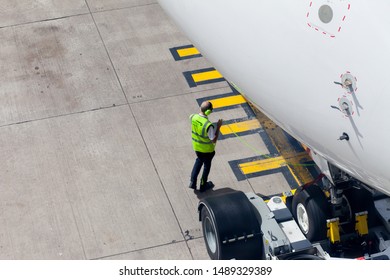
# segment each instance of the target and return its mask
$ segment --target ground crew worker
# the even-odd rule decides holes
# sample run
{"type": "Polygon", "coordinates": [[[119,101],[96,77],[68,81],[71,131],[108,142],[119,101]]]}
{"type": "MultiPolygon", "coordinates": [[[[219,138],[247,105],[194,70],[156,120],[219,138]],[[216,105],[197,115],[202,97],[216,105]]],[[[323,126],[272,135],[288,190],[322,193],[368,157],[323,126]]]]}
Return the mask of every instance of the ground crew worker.
{"type": "Polygon", "coordinates": [[[192,140],[193,148],[197,156],[191,175],[189,187],[195,190],[197,186],[197,178],[203,165],[204,165],[202,177],[201,178],[199,191],[203,192],[214,187],[213,183],[207,181],[211,167],[211,163],[215,153],[215,146],[219,135],[219,131],[222,124],[222,119],[219,118],[216,129],[214,126],[208,119],[208,115],[212,112],[213,108],[212,103],[208,101],[204,101],[201,105],[199,114],[192,114],[190,118],[192,126],[192,140]]]}

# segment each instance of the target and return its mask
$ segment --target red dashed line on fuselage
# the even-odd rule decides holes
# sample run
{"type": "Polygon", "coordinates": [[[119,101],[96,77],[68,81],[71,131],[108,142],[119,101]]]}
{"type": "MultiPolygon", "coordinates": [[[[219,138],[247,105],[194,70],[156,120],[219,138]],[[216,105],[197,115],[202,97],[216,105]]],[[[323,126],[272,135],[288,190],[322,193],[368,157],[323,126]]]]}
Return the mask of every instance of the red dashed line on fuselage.
{"type": "MultiPolygon", "coordinates": [[[[335,38],[336,36],[325,31],[321,30],[323,35],[329,35],[330,38],[335,38]]],[[[313,27],[309,22],[307,23],[309,27],[315,29],[316,31],[320,31],[319,28],[315,27],[313,27]]],[[[342,22],[345,22],[346,16],[345,14],[342,19],[342,22]]],[[[312,7],[313,1],[311,1],[309,5],[309,9],[312,7]]],[[[342,26],[339,26],[338,31],[337,30],[338,34],[341,30],[342,26]]],[[[309,18],[310,12],[310,10],[307,13],[306,17],[309,18]]],[[[348,4],[348,10],[352,9],[351,8],[351,4],[348,4]]]]}

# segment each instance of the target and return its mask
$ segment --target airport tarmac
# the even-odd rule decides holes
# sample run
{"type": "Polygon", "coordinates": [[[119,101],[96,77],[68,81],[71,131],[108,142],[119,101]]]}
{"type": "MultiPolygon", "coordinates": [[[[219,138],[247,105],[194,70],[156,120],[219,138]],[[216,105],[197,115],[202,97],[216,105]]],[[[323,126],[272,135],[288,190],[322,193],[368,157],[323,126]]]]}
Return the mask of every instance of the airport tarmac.
{"type": "MultiPolygon", "coordinates": [[[[234,190],[257,193],[267,196],[289,190],[303,181],[282,162],[287,160],[266,130],[275,131],[276,127],[258,119],[247,103],[240,101],[240,95],[222,78],[216,76],[211,64],[201,55],[179,56],[175,51],[191,48],[191,43],[154,0],[68,0],[22,1],[0,0],[0,46],[0,157],[0,259],[208,259],[197,211],[197,203],[202,197],[234,190]],[[201,194],[188,188],[190,174],[195,158],[191,143],[191,129],[188,116],[199,111],[199,103],[206,99],[221,104],[209,118],[215,122],[221,117],[227,125],[218,143],[209,179],[217,186],[212,190],[201,194]],[[235,124],[236,133],[228,132],[235,124]],[[256,167],[247,165],[258,160],[256,167]],[[205,76],[194,76],[205,71],[205,76]]],[[[302,163],[301,147],[286,135],[286,138],[302,163]]]]}

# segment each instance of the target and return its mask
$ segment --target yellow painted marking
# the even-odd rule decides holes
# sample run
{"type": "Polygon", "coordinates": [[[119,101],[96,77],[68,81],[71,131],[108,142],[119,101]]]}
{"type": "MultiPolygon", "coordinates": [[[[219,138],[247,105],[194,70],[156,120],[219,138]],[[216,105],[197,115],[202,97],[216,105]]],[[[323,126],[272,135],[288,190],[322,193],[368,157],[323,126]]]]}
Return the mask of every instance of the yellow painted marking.
{"type": "Polygon", "coordinates": [[[309,171],[306,166],[300,165],[300,163],[305,161],[303,159],[306,159],[306,161],[312,161],[309,155],[308,155],[300,161],[301,159],[295,159],[293,155],[297,153],[289,143],[289,142],[285,134],[281,128],[277,126],[272,122],[262,113],[255,108],[252,107],[263,128],[271,139],[271,140],[282,157],[290,159],[286,162],[288,163],[288,167],[295,180],[300,185],[310,182],[314,179],[309,171]]]}
{"type": "Polygon", "coordinates": [[[181,49],[177,50],[177,51],[180,57],[185,57],[195,55],[197,55],[201,53],[194,47],[192,47],[190,48],[181,49]]]}
{"type": "Polygon", "coordinates": [[[296,175],[294,171],[291,167],[292,166],[287,165],[289,166],[287,166],[290,172],[295,180],[299,186],[303,185],[303,184],[296,175]]]}
{"type": "Polygon", "coordinates": [[[244,175],[249,174],[266,171],[276,169],[285,166],[289,164],[297,164],[303,159],[307,159],[307,154],[304,152],[296,154],[291,155],[287,158],[281,156],[273,158],[265,159],[246,163],[240,164],[239,163],[239,167],[244,175]]]}
{"type": "Polygon", "coordinates": [[[231,96],[217,99],[211,100],[210,101],[212,104],[214,109],[219,108],[231,106],[241,104],[246,103],[246,100],[240,95],[234,95],[236,96],[231,96]]]}
{"type": "Polygon", "coordinates": [[[280,168],[280,167],[285,165],[285,161],[283,157],[279,156],[281,157],[278,157],[267,159],[252,162],[241,164],[239,166],[243,174],[250,174],[258,172],[280,168]]]}
{"type": "Polygon", "coordinates": [[[209,71],[200,73],[192,74],[193,81],[197,83],[200,82],[211,80],[223,78],[223,76],[216,70],[211,70],[213,71],[209,71]]]}
{"type": "Polygon", "coordinates": [[[260,128],[261,126],[258,120],[256,119],[252,120],[251,120],[224,125],[221,126],[220,131],[223,135],[227,135],[230,134],[243,132],[251,130],[260,128]]]}

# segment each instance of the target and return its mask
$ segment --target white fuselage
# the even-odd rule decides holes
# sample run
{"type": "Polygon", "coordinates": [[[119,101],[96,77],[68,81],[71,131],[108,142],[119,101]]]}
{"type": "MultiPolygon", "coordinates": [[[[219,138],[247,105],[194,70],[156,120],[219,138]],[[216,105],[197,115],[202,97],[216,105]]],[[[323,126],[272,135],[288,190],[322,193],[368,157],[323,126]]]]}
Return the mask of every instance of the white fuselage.
{"type": "Polygon", "coordinates": [[[390,25],[390,2],[383,0],[372,1],[364,0],[357,1],[331,0],[309,1],[269,0],[159,0],[160,4],[177,23],[203,55],[230,81],[237,85],[251,102],[285,130],[320,156],[364,183],[390,195],[390,175],[388,164],[390,153],[390,128],[387,122],[390,118],[390,77],[388,68],[390,64],[390,37],[387,32],[390,25]],[[344,133],[349,136],[349,140],[338,140],[344,133]]]}

